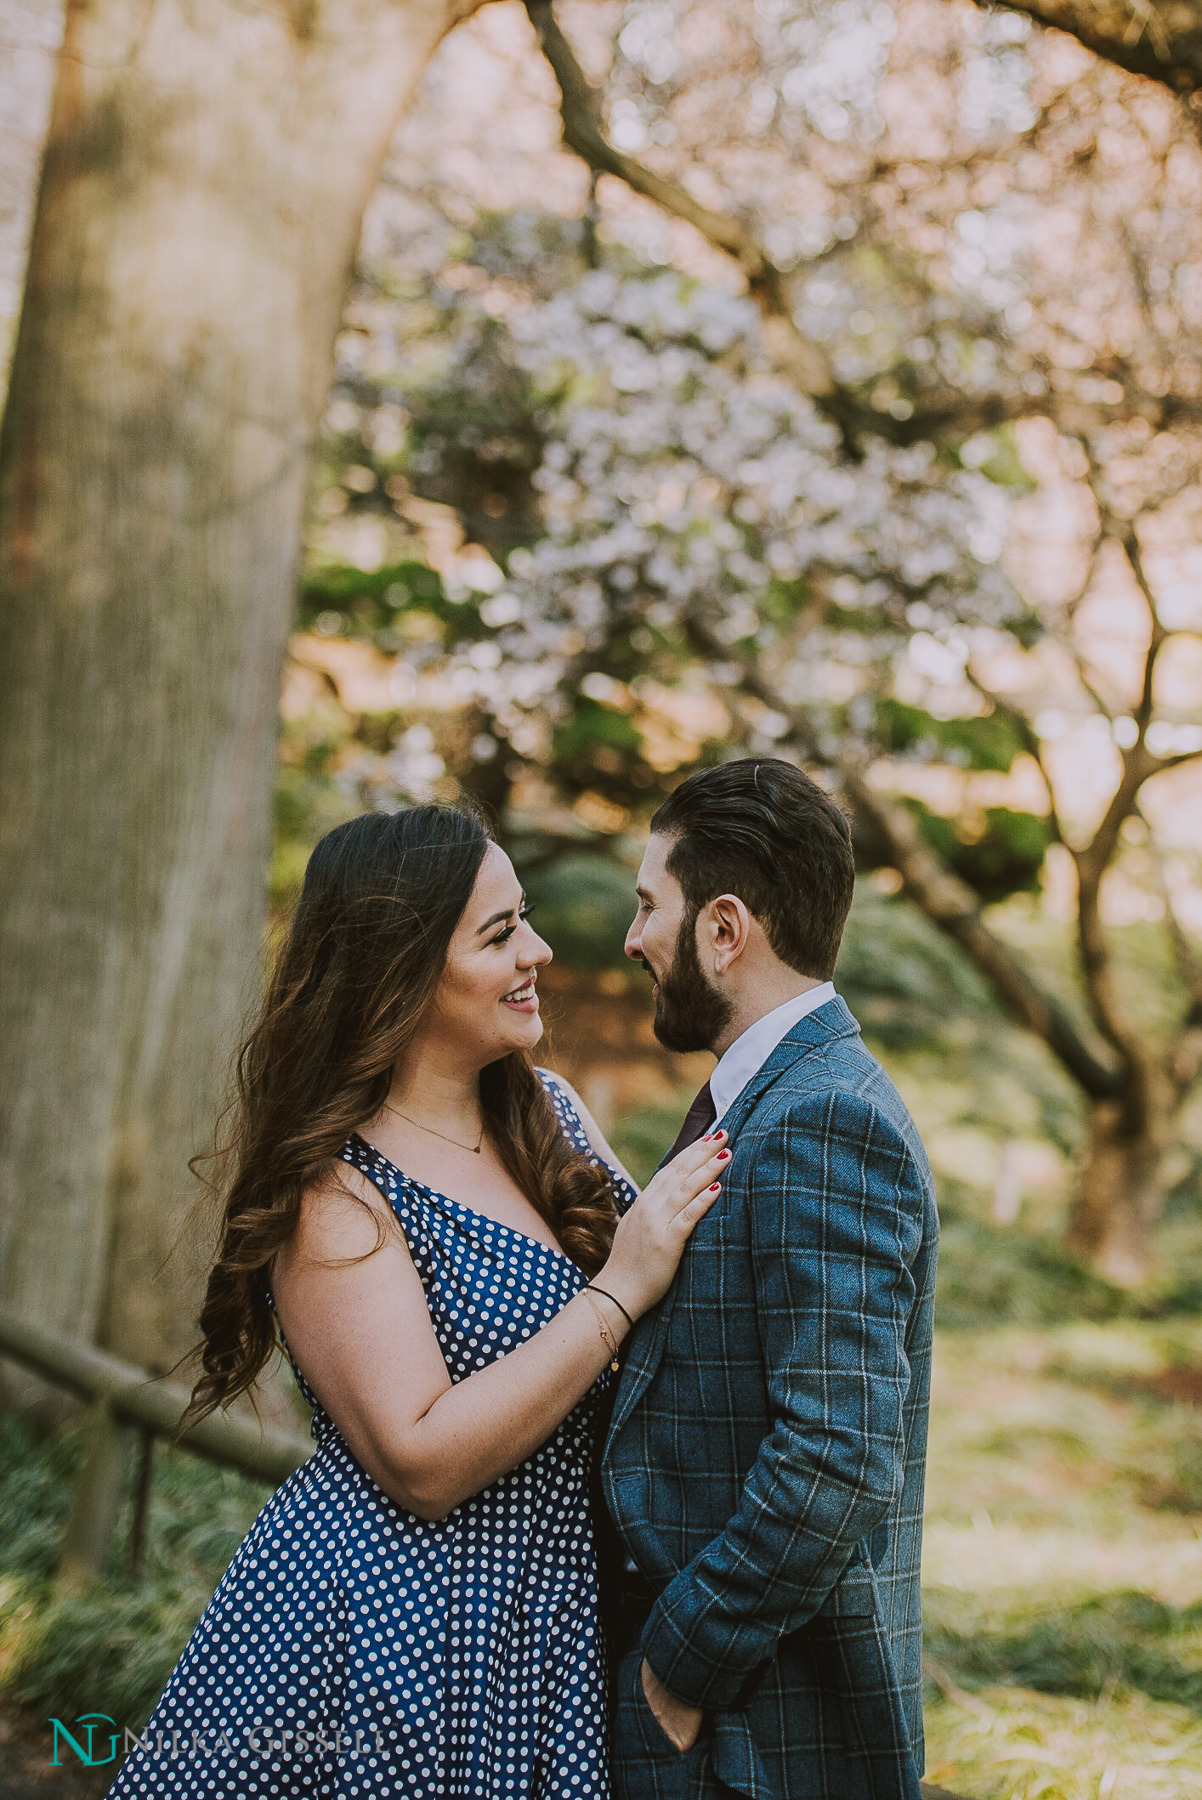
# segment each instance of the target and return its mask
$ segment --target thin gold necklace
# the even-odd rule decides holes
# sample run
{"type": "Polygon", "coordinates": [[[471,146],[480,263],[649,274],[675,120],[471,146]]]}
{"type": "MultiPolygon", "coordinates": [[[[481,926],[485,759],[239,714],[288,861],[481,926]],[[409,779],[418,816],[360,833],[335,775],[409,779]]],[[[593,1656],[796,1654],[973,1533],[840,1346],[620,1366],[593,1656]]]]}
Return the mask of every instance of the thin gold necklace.
{"type": "Polygon", "coordinates": [[[474,1154],[481,1154],[485,1128],[482,1121],[480,1137],[475,1145],[469,1145],[429,1127],[401,1112],[389,1103],[385,1102],[385,1109],[393,1113],[415,1127],[474,1154]]]}

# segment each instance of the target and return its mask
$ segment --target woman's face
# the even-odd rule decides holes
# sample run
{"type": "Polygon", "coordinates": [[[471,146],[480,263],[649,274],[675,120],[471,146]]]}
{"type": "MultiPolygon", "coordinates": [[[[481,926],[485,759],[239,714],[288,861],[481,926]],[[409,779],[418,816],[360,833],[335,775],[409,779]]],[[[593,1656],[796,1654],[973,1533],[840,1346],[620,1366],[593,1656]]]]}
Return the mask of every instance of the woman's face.
{"type": "Polygon", "coordinates": [[[450,943],[446,966],[438,987],[428,1027],[429,1035],[460,1059],[467,1059],[480,1068],[515,1050],[531,1050],[544,1033],[535,986],[538,968],[550,961],[553,952],[524,919],[524,895],[509,858],[496,844],[489,844],[471,896],[450,943]]]}

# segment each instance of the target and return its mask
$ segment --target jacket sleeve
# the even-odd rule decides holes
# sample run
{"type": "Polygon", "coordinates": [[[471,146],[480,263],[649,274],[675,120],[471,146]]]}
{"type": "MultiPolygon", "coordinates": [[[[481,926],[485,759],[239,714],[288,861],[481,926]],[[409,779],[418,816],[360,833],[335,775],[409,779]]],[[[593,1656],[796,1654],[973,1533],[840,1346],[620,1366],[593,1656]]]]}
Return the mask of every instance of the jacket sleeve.
{"type": "Polygon", "coordinates": [[[903,1409],[909,1375],[904,1333],[916,1290],[910,1269],[921,1242],[923,1180],[899,1132],[869,1102],[851,1093],[828,1093],[799,1100],[744,1152],[753,1160],[747,1179],[756,1315],[765,1358],[771,1424],[729,1523],[671,1582],[650,1613],[641,1641],[649,1664],[669,1692],[687,1704],[725,1709],[741,1706],[782,1639],[817,1613],[862,1540],[888,1512],[903,1480],[903,1409]]]}

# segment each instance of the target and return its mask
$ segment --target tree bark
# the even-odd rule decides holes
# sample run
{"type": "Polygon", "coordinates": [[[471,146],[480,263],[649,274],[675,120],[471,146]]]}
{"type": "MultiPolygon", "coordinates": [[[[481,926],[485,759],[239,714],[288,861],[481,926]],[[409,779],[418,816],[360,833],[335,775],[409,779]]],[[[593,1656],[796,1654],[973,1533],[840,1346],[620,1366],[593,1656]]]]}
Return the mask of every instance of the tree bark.
{"type": "Polygon", "coordinates": [[[443,33],[480,0],[321,0],[305,5],[193,8],[178,0],[78,0],[68,12],[0,453],[0,1301],[34,1320],[155,1367],[172,1360],[192,1341],[198,1269],[180,1257],[161,1270],[193,1188],[185,1163],[207,1141],[241,1018],[256,985],[280,674],[290,622],[312,435],[328,386],[333,341],[363,210],[397,116],[443,33]]]}
{"type": "Polygon", "coordinates": [[[1166,1144],[1165,1133],[1152,1118],[1130,1116],[1130,1108],[1116,1099],[1095,1102],[1091,1108],[1089,1141],[1065,1246],[1119,1288],[1135,1289],[1148,1277],[1150,1229],[1162,1212],[1164,1197],[1163,1163],[1166,1144]]]}

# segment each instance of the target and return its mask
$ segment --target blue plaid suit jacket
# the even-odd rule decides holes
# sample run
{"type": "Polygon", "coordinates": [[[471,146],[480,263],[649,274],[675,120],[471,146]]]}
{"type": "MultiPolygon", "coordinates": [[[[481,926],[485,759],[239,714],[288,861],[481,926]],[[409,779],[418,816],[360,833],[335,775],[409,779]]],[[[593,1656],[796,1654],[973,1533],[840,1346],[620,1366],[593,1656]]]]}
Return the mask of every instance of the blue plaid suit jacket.
{"type": "Polygon", "coordinates": [[[658,1594],[639,1646],[619,1670],[614,1763],[615,1800],[740,1793],[772,1800],[918,1800],[922,1755],[919,1567],[937,1231],[931,1172],[913,1121],[840,999],[801,1019],[760,1069],[725,1117],[733,1152],[719,1201],[695,1230],[670,1293],[630,1334],[602,1467],[605,1495],[624,1545],[658,1594]],[[701,1741],[682,1758],[653,1720],[636,1677],[640,1652],[676,1697],[707,1709],[701,1741]]]}

